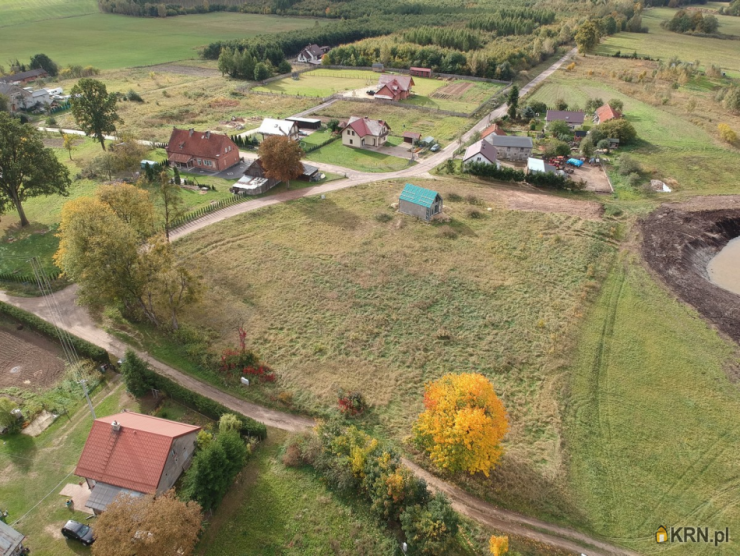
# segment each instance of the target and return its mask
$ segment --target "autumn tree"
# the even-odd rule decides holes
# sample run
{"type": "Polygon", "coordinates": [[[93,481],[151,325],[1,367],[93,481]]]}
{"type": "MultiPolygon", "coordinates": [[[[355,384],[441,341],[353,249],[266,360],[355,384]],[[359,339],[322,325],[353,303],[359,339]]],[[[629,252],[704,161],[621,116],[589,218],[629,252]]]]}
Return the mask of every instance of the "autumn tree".
{"type": "Polygon", "coordinates": [[[591,52],[595,49],[599,42],[600,36],[600,32],[596,24],[591,21],[585,21],[579,28],[575,36],[575,40],[579,53],[584,54],[591,52]]]}
{"type": "Polygon", "coordinates": [[[77,124],[86,134],[95,136],[105,151],[105,135],[116,131],[116,122],[122,122],[116,111],[117,98],[115,94],[107,92],[106,86],[100,81],[89,78],[83,78],[71,89],[71,107],[73,115],[77,124]]]}
{"type": "Polygon", "coordinates": [[[721,139],[726,142],[733,145],[738,142],[738,137],[736,133],[728,124],[724,123],[718,124],[718,129],[721,139]]]}
{"type": "Polygon", "coordinates": [[[419,446],[427,452],[432,462],[440,468],[452,472],[466,471],[470,473],[482,472],[487,476],[504,452],[500,444],[509,427],[504,407],[496,394],[490,381],[481,374],[473,373],[464,373],[457,375],[449,374],[434,382],[427,384],[424,397],[425,410],[420,416],[414,428],[415,438],[419,446]]]}
{"type": "Polygon", "coordinates": [[[66,134],[60,131],[63,141],[63,148],[68,151],[69,160],[72,160],[72,152],[75,148],[75,145],[79,138],[78,136],[71,134],[66,134]]]}
{"type": "Polygon", "coordinates": [[[66,196],[71,183],[68,170],[56,157],[50,149],[44,147],[40,134],[32,127],[22,124],[6,113],[0,113],[0,214],[4,214],[6,207],[14,206],[19,216],[22,227],[29,224],[23,208],[23,202],[29,198],[54,194],[66,196]]]}
{"type": "Polygon", "coordinates": [[[290,189],[290,181],[301,176],[304,170],[301,158],[305,155],[299,144],[287,137],[272,136],[267,138],[260,144],[258,152],[267,177],[286,182],[286,188],[290,189]]]}
{"type": "Polygon", "coordinates": [[[508,553],[509,547],[509,540],[508,536],[496,536],[494,535],[490,537],[489,544],[489,549],[492,555],[493,556],[502,556],[508,553]]]}
{"type": "Polygon", "coordinates": [[[100,185],[95,193],[98,199],[110,207],[119,219],[132,229],[140,241],[144,241],[155,233],[155,216],[149,192],[139,187],[129,184],[118,184],[114,185],[100,185]]]}
{"type": "Polygon", "coordinates": [[[106,511],[97,518],[95,528],[95,542],[92,546],[92,555],[97,556],[160,556],[166,554],[186,556],[192,555],[202,527],[202,517],[201,508],[197,502],[191,501],[184,502],[177,499],[173,489],[155,498],[151,495],[143,497],[134,497],[122,494],[107,506],[106,511]]]}

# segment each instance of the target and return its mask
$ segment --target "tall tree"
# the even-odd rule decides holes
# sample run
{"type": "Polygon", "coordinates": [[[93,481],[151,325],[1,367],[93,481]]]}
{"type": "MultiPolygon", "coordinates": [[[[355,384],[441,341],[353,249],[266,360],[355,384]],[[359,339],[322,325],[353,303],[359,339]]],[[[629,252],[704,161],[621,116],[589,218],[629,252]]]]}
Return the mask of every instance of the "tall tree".
{"type": "MultiPolygon", "coordinates": [[[[8,97],[6,95],[0,94],[0,112],[9,112],[10,110],[10,101],[8,97]]],[[[3,74],[1,73],[0,73],[1,76],[3,74]]]]}
{"type": "Polygon", "coordinates": [[[154,210],[149,192],[137,186],[123,183],[114,185],[100,185],[95,193],[101,201],[109,206],[122,221],[133,229],[140,241],[144,241],[153,235],[155,230],[155,223],[154,210]]]}
{"type": "Polygon", "coordinates": [[[516,119],[517,115],[519,99],[519,89],[517,85],[513,85],[509,93],[508,98],[508,108],[507,113],[512,120],[516,119]]]}
{"type": "Polygon", "coordinates": [[[44,146],[39,133],[31,127],[20,123],[5,112],[0,112],[0,215],[10,204],[16,207],[22,226],[29,224],[22,205],[25,200],[32,197],[56,194],[66,196],[71,182],[67,168],[59,162],[53,152],[44,146]]]}
{"type": "Polygon", "coordinates": [[[116,111],[117,97],[112,93],[108,93],[105,85],[100,81],[89,78],[83,78],[71,89],[71,104],[72,112],[76,122],[85,133],[95,136],[105,151],[105,135],[116,131],[116,122],[122,122],[116,111]]]}
{"type": "Polygon", "coordinates": [[[159,177],[159,194],[162,201],[164,221],[165,236],[168,242],[170,238],[171,221],[181,214],[183,201],[180,187],[175,183],[171,183],[169,175],[166,171],[162,171],[159,177]]]}
{"type": "Polygon", "coordinates": [[[159,496],[134,497],[123,494],[119,495],[96,520],[95,531],[95,542],[92,547],[93,556],[158,556],[166,554],[189,556],[193,554],[202,526],[201,508],[196,501],[183,502],[176,498],[173,489],[159,496]]]}
{"type": "Polygon", "coordinates": [[[58,68],[57,64],[50,59],[46,54],[37,54],[31,57],[30,64],[30,69],[44,69],[48,74],[48,75],[53,77],[58,74],[58,68]]]}
{"type": "Polygon", "coordinates": [[[437,467],[453,472],[467,471],[471,473],[482,472],[487,476],[503,453],[500,443],[509,428],[504,407],[496,394],[490,381],[481,374],[464,373],[457,375],[449,374],[434,382],[428,384],[425,389],[424,400],[426,411],[421,414],[414,428],[416,442],[426,451],[437,467]]]}
{"type": "Polygon", "coordinates": [[[288,189],[290,188],[290,181],[301,176],[304,170],[301,159],[305,154],[298,143],[286,137],[272,136],[265,139],[260,145],[258,150],[262,164],[265,170],[267,177],[281,181],[285,181],[288,189]]]}
{"type": "Polygon", "coordinates": [[[575,40],[579,53],[585,54],[593,51],[599,43],[600,37],[600,32],[596,24],[591,21],[585,21],[579,28],[575,36],[575,40]]]}

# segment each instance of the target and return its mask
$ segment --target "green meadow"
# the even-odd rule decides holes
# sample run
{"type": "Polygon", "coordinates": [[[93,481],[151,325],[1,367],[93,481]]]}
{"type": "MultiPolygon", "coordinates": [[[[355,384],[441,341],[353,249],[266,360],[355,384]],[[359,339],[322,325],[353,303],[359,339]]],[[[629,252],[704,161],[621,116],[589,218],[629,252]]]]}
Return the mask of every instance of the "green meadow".
{"type": "MultiPolygon", "coordinates": [[[[32,22],[54,19],[67,18],[98,13],[98,8],[96,0],[3,0],[0,4],[0,28],[8,28],[32,22]]],[[[6,36],[7,29],[3,29],[2,35],[6,36]]]]}

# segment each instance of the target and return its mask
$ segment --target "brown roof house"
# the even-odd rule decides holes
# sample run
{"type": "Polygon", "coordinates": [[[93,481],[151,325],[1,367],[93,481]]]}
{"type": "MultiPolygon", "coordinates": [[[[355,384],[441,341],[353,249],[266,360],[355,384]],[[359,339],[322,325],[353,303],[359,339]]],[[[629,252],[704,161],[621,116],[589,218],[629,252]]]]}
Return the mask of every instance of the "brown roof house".
{"type": "Polygon", "coordinates": [[[0,77],[0,82],[25,84],[39,79],[48,77],[48,73],[43,69],[40,68],[27,71],[15,73],[16,74],[0,77]]]}
{"type": "Polygon", "coordinates": [[[555,121],[565,121],[571,129],[583,125],[585,117],[585,113],[582,111],[570,111],[548,110],[546,114],[546,123],[549,124],[555,121]]]}
{"type": "Polygon", "coordinates": [[[494,123],[485,129],[481,133],[481,138],[484,139],[491,135],[506,136],[507,134],[499,125],[494,123]]]}
{"type": "Polygon", "coordinates": [[[197,434],[201,427],[177,422],[132,412],[125,412],[96,419],[88,437],[74,473],[85,478],[92,491],[86,505],[99,515],[120,493],[138,497],[148,494],[160,494],[172,488],[183,471],[189,467],[194,451],[197,434]]]}
{"type": "Polygon", "coordinates": [[[415,84],[412,76],[404,75],[400,75],[384,74],[379,77],[378,87],[373,98],[380,99],[397,101],[407,99],[411,93],[411,87],[415,84]]]}
{"type": "Polygon", "coordinates": [[[174,127],[166,149],[169,163],[184,169],[197,168],[220,172],[238,163],[240,159],[239,149],[227,135],[215,134],[209,131],[203,132],[197,132],[192,128],[188,130],[175,128],[174,127]]]}
{"type": "Polygon", "coordinates": [[[614,119],[621,119],[622,115],[620,111],[613,109],[609,104],[605,104],[596,110],[594,117],[594,123],[599,124],[614,119]]]}
{"type": "Polygon", "coordinates": [[[297,61],[303,63],[318,65],[322,63],[322,58],[331,48],[327,46],[319,46],[315,44],[311,44],[306,47],[298,54],[297,61]]]}
{"type": "Polygon", "coordinates": [[[363,116],[363,118],[352,116],[348,121],[342,133],[342,144],[351,147],[379,147],[384,145],[391,127],[384,120],[373,120],[363,116]]]}
{"type": "Polygon", "coordinates": [[[492,164],[493,165],[500,166],[497,159],[497,149],[489,142],[482,139],[467,147],[463,157],[463,165],[474,163],[492,164]]]}

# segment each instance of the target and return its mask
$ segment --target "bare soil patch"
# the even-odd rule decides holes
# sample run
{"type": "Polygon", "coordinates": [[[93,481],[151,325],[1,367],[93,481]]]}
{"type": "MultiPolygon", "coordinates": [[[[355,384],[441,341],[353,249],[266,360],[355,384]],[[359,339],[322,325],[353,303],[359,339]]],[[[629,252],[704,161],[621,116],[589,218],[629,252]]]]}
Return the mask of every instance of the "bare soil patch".
{"type": "Polygon", "coordinates": [[[458,83],[453,83],[440,88],[430,95],[431,98],[456,99],[461,97],[465,92],[473,86],[473,82],[456,82],[458,83]]]}
{"type": "Polygon", "coordinates": [[[599,203],[592,201],[585,201],[573,200],[540,193],[512,190],[502,190],[497,192],[504,200],[508,209],[513,210],[563,213],[589,220],[600,220],[603,213],[603,206],[599,203]]]}
{"type": "Polygon", "coordinates": [[[64,375],[64,364],[61,358],[61,350],[56,344],[30,330],[16,330],[12,325],[5,322],[0,322],[0,388],[6,388],[11,386],[38,391],[44,390],[52,386],[64,375]]]}
{"type": "Polygon", "coordinates": [[[682,300],[691,305],[718,328],[740,343],[740,296],[723,289],[710,282],[706,264],[732,239],[740,235],[740,196],[699,197],[687,202],[665,204],[641,222],[643,236],[642,253],[649,266],[659,274],[662,279],[682,300]]]}
{"type": "Polygon", "coordinates": [[[222,75],[218,70],[214,69],[199,67],[174,64],[162,64],[160,65],[150,66],[149,70],[156,72],[168,73],[206,78],[213,77],[219,77],[222,75]]]}

